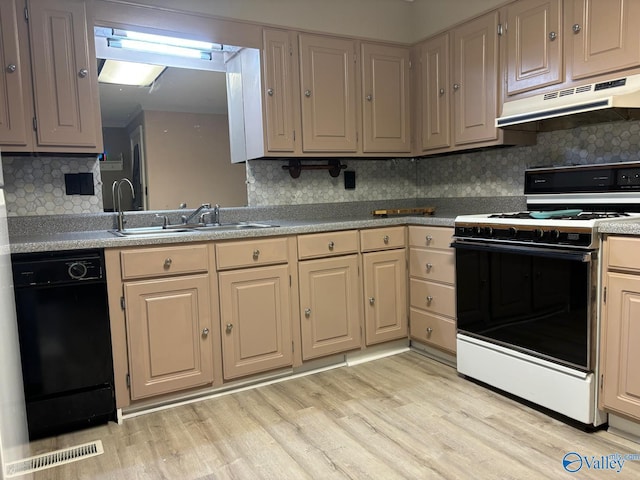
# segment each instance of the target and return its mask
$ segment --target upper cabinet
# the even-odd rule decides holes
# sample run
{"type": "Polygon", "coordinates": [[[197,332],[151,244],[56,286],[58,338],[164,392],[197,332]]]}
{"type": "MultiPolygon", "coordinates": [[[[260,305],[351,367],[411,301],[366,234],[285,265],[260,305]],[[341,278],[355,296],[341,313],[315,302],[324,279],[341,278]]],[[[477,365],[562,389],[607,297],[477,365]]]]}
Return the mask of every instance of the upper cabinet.
{"type": "Polygon", "coordinates": [[[506,24],[504,29],[506,33],[506,59],[507,69],[506,76],[507,94],[512,95],[537,88],[562,82],[564,78],[562,38],[561,34],[562,16],[562,0],[521,0],[509,5],[506,10],[506,24]]]}
{"type": "Polygon", "coordinates": [[[0,142],[6,151],[96,153],[102,150],[101,126],[97,84],[95,50],[87,13],[87,7],[84,0],[50,0],[46,2],[28,0],[25,9],[22,1],[16,0],[12,5],[2,4],[2,42],[3,60],[10,61],[3,68],[4,81],[7,89],[3,95],[3,101],[9,105],[7,99],[15,95],[23,100],[21,113],[16,101],[12,103],[2,121],[10,125],[11,134],[6,134],[4,127],[0,142]],[[26,68],[28,61],[25,53],[30,50],[31,71],[26,68]],[[20,132],[22,123],[26,132],[20,132]]]}
{"type": "Polygon", "coordinates": [[[421,47],[420,57],[422,102],[421,103],[421,116],[422,122],[421,137],[422,141],[421,148],[424,151],[440,148],[446,148],[450,146],[450,96],[448,92],[450,86],[449,73],[449,34],[446,33],[426,41],[421,47]]]}
{"type": "Polygon", "coordinates": [[[408,48],[367,43],[362,43],[361,48],[362,82],[362,101],[363,153],[382,152],[398,153],[411,151],[410,135],[410,61],[408,48]]]}
{"type": "Polygon", "coordinates": [[[638,30],[638,22],[640,22],[640,2],[633,0],[566,0],[567,10],[566,30],[569,44],[572,51],[571,57],[572,79],[578,79],[610,72],[640,66],[640,34],[638,30]]]}

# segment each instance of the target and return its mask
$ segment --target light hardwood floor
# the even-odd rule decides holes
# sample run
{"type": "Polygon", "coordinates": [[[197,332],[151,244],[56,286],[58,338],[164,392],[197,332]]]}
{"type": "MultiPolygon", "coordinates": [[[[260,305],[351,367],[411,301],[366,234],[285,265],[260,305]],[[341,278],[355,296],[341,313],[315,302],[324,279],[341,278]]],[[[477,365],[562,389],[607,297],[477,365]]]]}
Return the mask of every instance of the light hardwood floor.
{"type": "Polygon", "coordinates": [[[106,452],[102,455],[37,473],[35,479],[311,479],[397,479],[447,479],[640,478],[640,461],[626,461],[620,474],[583,468],[576,475],[563,471],[562,458],[568,451],[599,458],[603,455],[639,453],[640,445],[605,432],[587,433],[553,419],[544,414],[457,376],[455,370],[413,352],[408,352],[355,366],[340,368],[129,419],[121,426],[113,424],[31,443],[34,455],[101,438],[106,452]]]}

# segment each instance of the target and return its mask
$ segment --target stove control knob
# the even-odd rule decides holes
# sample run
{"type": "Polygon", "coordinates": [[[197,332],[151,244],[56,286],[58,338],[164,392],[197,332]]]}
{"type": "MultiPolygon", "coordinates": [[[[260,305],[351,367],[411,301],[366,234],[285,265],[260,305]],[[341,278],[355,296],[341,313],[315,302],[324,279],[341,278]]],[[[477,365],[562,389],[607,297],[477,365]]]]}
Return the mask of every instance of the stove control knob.
{"type": "Polygon", "coordinates": [[[473,228],[473,232],[477,235],[481,235],[483,232],[483,228],[479,226],[477,226],[473,228]]]}
{"type": "Polygon", "coordinates": [[[493,228],[489,226],[485,227],[485,235],[488,237],[492,237],[493,235],[493,228]]]}
{"type": "Polygon", "coordinates": [[[560,231],[556,229],[549,231],[552,241],[553,240],[559,240],[560,236],[560,231]]]}
{"type": "Polygon", "coordinates": [[[544,230],[538,228],[533,230],[533,235],[535,239],[542,239],[544,236],[544,230]]]}
{"type": "Polygon", "coordinates": [[[509,227],[508,231],[510,236],[514,238],[517,236],[518,232],[517,228],[513,227],[509,227]]]}

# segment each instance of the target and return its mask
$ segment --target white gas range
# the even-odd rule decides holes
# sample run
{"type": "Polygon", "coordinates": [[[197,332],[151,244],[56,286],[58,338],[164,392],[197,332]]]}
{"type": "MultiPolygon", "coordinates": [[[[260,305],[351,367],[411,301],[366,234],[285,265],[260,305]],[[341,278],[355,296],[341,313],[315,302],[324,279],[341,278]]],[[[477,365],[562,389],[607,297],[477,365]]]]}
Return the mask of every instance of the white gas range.
{"type": "Polygon", "coordinates": [[[599,237],[598,227],[602,222],[640,220],[640,162],[588,166],[534,169],[525,172],[525,191],[528,211],[493,214],[465,215],[456,218],[453,246],[456,251],[457,318],[457,368],[461,374],[534,403],[589,427],[598,426],[606,422],[606,413],[597,410],[598,348],[599,237]]]}

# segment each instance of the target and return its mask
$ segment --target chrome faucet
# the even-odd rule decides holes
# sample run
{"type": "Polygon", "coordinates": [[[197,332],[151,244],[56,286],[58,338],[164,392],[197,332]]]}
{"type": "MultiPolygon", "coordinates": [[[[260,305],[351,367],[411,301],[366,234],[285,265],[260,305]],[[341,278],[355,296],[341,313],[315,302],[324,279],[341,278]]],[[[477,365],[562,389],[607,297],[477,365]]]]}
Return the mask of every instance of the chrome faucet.
{"type": "Polygon", "coordinates": [[[124,218],[124,214],[121,203],[122,197],[121,187],[122,183],[128,184],[131,190],[132,198],[136,199],[135,198],[135,193],[134,188],[131,182],[128,178],[124,177],[122,179],[114,181],[112,185],[112,195],[115,208],[115,206],[117,197],[117,207],[118,214],[117,217],[117,227],[118,231],[124,230],[124,225],[126,222],[124,218]],[[116,197],[116,191],[118,196],[116,197]]]}
{"type": "MultiPolygon", "coordinates": [[[[180,216],[183,224],[188,224],[195,218],[204,210],[210,209],[212,204],[208,203],[204,203],[188,216],[184,215],[180,216]]],[[[204,222],[199,222],[202,223],[204,222]]]]}

